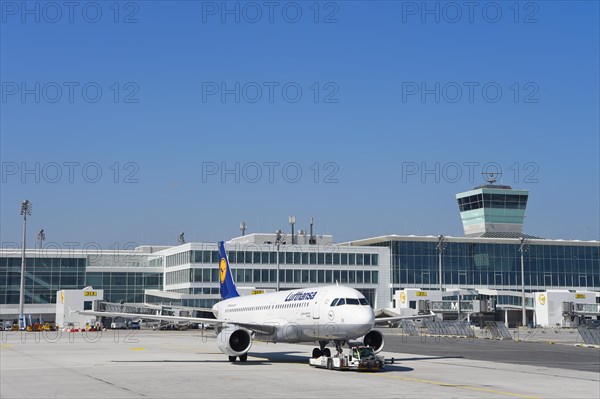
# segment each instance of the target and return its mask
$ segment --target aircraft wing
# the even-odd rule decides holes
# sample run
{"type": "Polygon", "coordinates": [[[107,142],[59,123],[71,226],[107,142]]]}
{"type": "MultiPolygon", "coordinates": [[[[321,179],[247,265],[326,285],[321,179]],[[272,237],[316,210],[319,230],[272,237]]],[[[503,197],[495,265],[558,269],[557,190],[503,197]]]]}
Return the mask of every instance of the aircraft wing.
{"type": "Polygon", "coordinates": [[[394,323],[404,320],[414,320],[418,319],[431,318],[436,316],[434,313],[430,313],[430,314],[410,316],[397,316],[391,317],[375,318],[375,324],[378,325],[394,323]]]}
{"type": "Polygon", "coordinates": [[[110,312],[88,311],[76,311],[75,313],[92,316],[115,317],[119,317],[137,319],[154,320],[175,322],[184,321],[192,323],[202,323],[212,325],[223,324],[225,321],[208,318],[189,317],[146,314],[128,313],[110,312]]]}
{"type": "Polygon", "coordinates": [[[220,326],[225,324],[236,325],[251,331],[267,334],[273,334],[278,326],[274,325],[262,325],[254,323],[240,323],[230,320],[221,320],[209,318],[188,317],[182,316],[174,316],[130,313],[109,312],[87,311],[76,311],[76,313],[83,315],[109,317],[118,317],[147,320],[151,320],[175,322],[201,323],[214,326],[220,326]]]}

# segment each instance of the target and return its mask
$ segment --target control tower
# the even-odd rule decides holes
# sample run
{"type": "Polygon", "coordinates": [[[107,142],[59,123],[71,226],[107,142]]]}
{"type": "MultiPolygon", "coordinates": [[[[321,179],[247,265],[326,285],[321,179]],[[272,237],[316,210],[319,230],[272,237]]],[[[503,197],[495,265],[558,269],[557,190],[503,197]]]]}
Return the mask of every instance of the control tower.
{"type": "Polygon", "coordinates": [[[494,184],[498,175],[494,173],[487,173],[485,177],[488,184],[477,187],[472,190],[456,194],[465,236],[478,237],[517,238],[522,236],[524,217],[529,194],[528,190],[513,189],[509,186],[494,184]]]}

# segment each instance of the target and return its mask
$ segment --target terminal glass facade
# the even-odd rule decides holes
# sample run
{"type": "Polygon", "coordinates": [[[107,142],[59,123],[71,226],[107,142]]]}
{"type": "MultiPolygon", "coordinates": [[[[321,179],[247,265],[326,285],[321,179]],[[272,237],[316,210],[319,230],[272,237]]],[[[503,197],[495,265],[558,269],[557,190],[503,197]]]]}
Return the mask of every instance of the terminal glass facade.
{"type": "Polygon", "coordinates": [[[104,290],[104,300],[109,302],[142,303],[144,300],[144,289],[153,289],[158,290],[162,289],[162,273],[147,272],[88,272],[86,275],[86,286],[91,286],[95,288],[104,290]]]}
{"type": "MultiPolygon", "coordinates": [[[[144,265],[148,263],[143,256],[121,255],[94,255],[75,257],[69,257],[62,255],[52,257],[46,256],[39,256],[28,254],[26,259],[25,278],[25,304],[51,304],[56,303],[56,291],[60,290],[81,289],[88,286],[104,290],[104,300],[111,302],[143,302],[144,289],[162,289],[162,272],[144,270],[144,265]]],[[[21,269],[21,258],[14,256],[1,256],[0,261],[0,304],[18,304],[21,269]]]]}
{"type": "MultiPolygon", "coordinates": [[[[521,289],[521,255],[518,244],[493,242],[491,239],[489,243],[475,242],[447,242],[442,254],[443,285],[468,288],[521,289]]],[[[525,289],[529,291],[539,291],[549,289],[577,289],[600,290],[600,250],[599,246],[570,244],[530,244],[524,254],[525,289]]],[[[398,288],[413,287],[437,289],[439,285],[439,255],[437,251],[437,241],[403,241],[399,240],[373,244],[377,246],[389,246],[391,250],[391,273],[393,286],[398,288]]]]}
{"type": "MultiPolygon", "coordinates": [[[[26,258],[25,287],[25,304],[37,304],[56,303],[56,291],[62,289],[80,289],[85,287],[86,259],[61,257],[51,258],[26,258]]],[[[0,304],[18,304],[21,270],[21,257],[0,257],[0,300],[0,304]]]]}

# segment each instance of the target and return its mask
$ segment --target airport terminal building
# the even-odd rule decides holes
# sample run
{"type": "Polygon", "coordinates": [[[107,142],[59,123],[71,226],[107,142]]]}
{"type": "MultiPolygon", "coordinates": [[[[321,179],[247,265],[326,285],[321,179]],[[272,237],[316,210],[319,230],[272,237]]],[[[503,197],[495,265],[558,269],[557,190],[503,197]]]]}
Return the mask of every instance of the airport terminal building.
{"type": "MultiPolygon", "coordinates": [[[[491,184],[456,195],[465,235],[461,237],[436,236],[388,235],[335,244],[332,236],[310,236],[302,232],[292,237],[286,234],[278,243],[276,234],[250,234],[228,240],[226,246],[234,278],[242,293],[273,291],[277,288],[278,269],[280,290],[307,286],[339,283],[357,288],[375,308],[398,308],[397,293],[412,288],[432,292],[442,290],[448,299],[458,290],[494,295],[499,308],[519,310],[521,305],[521,255],[523,260],[524,284],[528,309],[533,310],[534,293],[555,290],[587,292],[589,302],[600,304],[600,242],[556,240],[526,235],[521,231],[529,192],[491,184]]],[[[57,291],[65,289],[82,289],[89,286],[103,291],[106,302],[161,304],[194,308],[207,308],[219,300],[217,243],[186,243],[176,246],[143,246],[130,250],[111,251],[94,248],[86,250],[44,248],[26,250],[25,293],[25,313],[53,321],[57,291]]],[[[0,252],[0,319],[15,319],[18,311],[21,258],[21,250],[3,248],[0,252]]]]}

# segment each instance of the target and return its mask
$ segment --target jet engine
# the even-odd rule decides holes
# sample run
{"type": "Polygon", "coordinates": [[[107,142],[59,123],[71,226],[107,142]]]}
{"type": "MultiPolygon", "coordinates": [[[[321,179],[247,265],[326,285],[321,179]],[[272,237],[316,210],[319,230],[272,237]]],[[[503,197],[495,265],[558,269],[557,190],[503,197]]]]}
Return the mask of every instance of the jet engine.
{"type": "Polygon", "coordinates": [[[220,331],[217,337],[217,344],[220,350],[225,354],[229,356],[240,356],[245,354],[249,351],[252,344],[252,339],[249,331],[236,326],[228,326],[220,331]]]}
{"type": "Polygon", "coordinates": [[[347,344],[351,347],[356,346],[370,346],[376,352],[374,353],[378,353],[383,349],[384,345],[384,339],[383,335],[380,331],[376,330],[372,330],[362,337],[352,340],[348,340],[347,344]]]}

